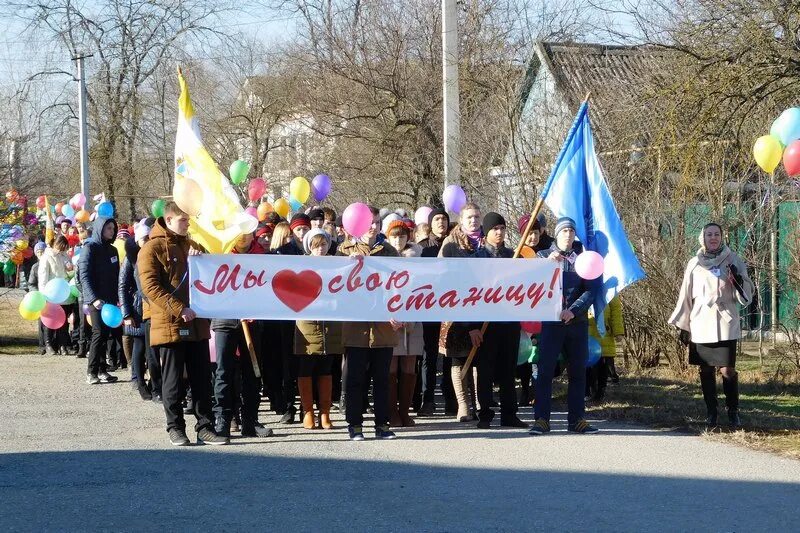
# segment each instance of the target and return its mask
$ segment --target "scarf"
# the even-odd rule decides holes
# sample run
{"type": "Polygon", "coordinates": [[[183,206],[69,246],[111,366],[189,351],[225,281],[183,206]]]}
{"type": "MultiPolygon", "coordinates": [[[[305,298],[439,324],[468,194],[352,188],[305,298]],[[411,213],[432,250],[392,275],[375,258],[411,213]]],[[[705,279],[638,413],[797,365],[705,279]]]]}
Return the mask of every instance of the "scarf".
{"type": "Polygon", "coordinates": [[[730,256],[731,252],[728,246],[723,244],[718,250],[711,252],[706,251],[705,247],[701,247],[697,252],[698,264],[704,268],[708,269],[717,268],[730,256]]]}
{"type": "Polygon", "coordinates": [[[471,232],[464,231],[462,227],[462,231],[469,241],[473,249],[475,249],[480,245],[482,234],[481,228],[471,232]]]}

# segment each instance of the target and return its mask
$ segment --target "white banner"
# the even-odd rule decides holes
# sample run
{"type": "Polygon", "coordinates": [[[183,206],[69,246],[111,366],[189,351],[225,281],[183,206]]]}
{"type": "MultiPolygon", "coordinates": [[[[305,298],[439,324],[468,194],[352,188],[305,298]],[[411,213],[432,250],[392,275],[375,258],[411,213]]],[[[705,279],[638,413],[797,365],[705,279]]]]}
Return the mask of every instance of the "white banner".
{"type": "Polygon", "coordinates": [[[213,318],[246,319],[362,321],[387,321],[391,318],[401,321],[556,321],[561,311],[562,294],[560,269],[557,263],[544,259],[485,259],[368,257],[364,258],[226,254],[222,255],[205,254],[189,257],[190,305],[200,317],[213,318]]]}

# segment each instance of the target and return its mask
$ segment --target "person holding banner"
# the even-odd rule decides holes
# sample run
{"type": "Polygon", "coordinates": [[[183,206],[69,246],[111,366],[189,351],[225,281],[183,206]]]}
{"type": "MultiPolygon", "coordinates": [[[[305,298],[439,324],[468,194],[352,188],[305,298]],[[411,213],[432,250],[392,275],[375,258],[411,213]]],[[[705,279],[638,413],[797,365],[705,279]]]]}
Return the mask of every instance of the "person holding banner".
{"type": "Polygon", "coordinates": [[[588,355],[588,310],[594,300],[594,287],[590,282],[579,277],[575,269],[575,261],[584,248],[575,239],[575,222],[570,217],[560,217],[553,232],[555,240],[550,249],[539,252],[538,257],[557,261],[562,271],[563,309],[560,316],[560,322],[544,322],[538,344],[540,353],[535,391],[535,421],[530,431],[530,435],[542,435],[550,431],[550,422],[552,395],[552,382],[558,357],[563,351],[568,367],[568,431],[583,434],[599,431],[584,419],[586,367],[588,355]]]}
{"type": "Polygon", "coordinates": [[[151,231],[150,239],[139,252],[138,265],[143,294],[149,302],[151,314],[151,344],[158,348],[162,362],[162,396],[170,442],[176,446],[188,446],[190,442],[186,435],[182,404],[185,394],[183,379],[184,369],[188,375],[192,396],[193,410],[197,421],[195,427],[198,441],[214,445],[229,444],[229,438],[214,433],[211,400],[209,340],[210,336],[209,320],[198,318],[189,305],[188,256],[202,252],[201,246],[188,238],[189,215],[172,201],[165,207],[163,217],[159,217],[151,231]]]}
{"type": "MultiPolygon", "coordinates": [[[[441,330],[445,340],[445,370],[449,365],[452,386],[457,404],[456,420],[460,422],[470,422],[475,420],[473,395],[470,390],[474,384],[474,367],[470,367],[467,376],[462,380],[461,375],[462,369],[469,354],[472,341],[469,332],[475,329],[476,325],[472,323],[461,322],[443,323],[441,330]]],[[[448,235],[442,242],[438,257],[456,257],[465,258],[472,257],[479,248],[482,236],[481,227],[481,214],[480,209],[475,203],[468,203],[462,208],[458,225],[448,235]]]]}
{"type": "MultiPolygon", "coordinates": [[[[436,409],[435,396],[436,380],[439,352],[439,340],[442,324],[438,322],[426,322],[422,323],[425,355],[422,361],[420,372],[422,380],[421,386],[422,392],[422,404],[418,415],[433,415],[436,409]]],[[[428,223],[430,230],[429,237],[417,243],[422,247],[422,257],[437,257],[444,241],[450,232],[450,219],[446,210],[440,207],[431,210],[428,217],[428,223]]],[[[451,374],[451,358],[443,358],[443,375],[441,388],[445,403],[445,414],[456,414],[458,407],[453,389],[451,374]]]]}
{"type": "MultiPolygon", "coordinates": [[[[270,437],[273,433],[271,429],[265,427],[259,422],[258,411],[260,403],[260,378],[256,378],[252,360],[243,330],[242,321],[235,319],[212,319],[211,328],[215,337],[216,359],[216,369],[214,375],[214,399],[215,431],[217,435],[229,438],[237,399],[237,378],[241,375],[241,435],[245,437],[270,437]]],[[[252,232],[240,236],[231,253],[238,254],[265,254],[252,232]]],[[[251,323],[251,329],[258,329],[255,323],[251,323]]]]}
{"type": "Polygon", "coordinates": [[[707,410],[706,426],[711,429],[718,425],[716,371],[720,369],[730,429],[740,428],[738,374],[735,368],[737,347],[741,334],[738,305],[746,306],[751,302],[754,292],[754,285],[747,273],[747,267],[740,257],[724,243],[722,227],[714,222],[703,227],[699,237],[700,248],[686,267],[676,306],[668,322],[681,330],[680,340],[689,345],[689,363],[699,367],[701,387],[707,410]]]}
{"type": "MultiPolygon", "coordinates": [[[[405,324],[398,332],[400,338],[398,344],[394,347],[389,382],[390,424],[395,427],[406,427],[414,425],[414,421],[409,414],[416,386],[416,366],[417,358],[423,354],[424,346],[422,324],[418,322],[405,324]]],[[[405,221],[397,220],[390,223],[387,230],[387,240],[397,250],[401,257],[421,257],[422,247],[411,241],[411,231],[405,221]]]]}
{"type": "MultiPolygon", "coordinates": [[[[478,347],[477,358],[477,392],[480,408],[478,412],[479,421],[477,425],[478,429],[488,429],[495,414],[491,407],[493,399],[493,383],[498,382],[500,394],[501,427],[527,428],[528,426],[517,417],[517,405],[515,387],[515,373],[518,356],[521,327],[519,321],[512,322],[491,322],[483,335],[480,326],[468,331],[473,344],[478,347]]],[[[483,219],[482,230],[485,237],[481,247],[474,254],[474,258],[512,258],[515,252],[505,246],[506,221],[499,213],[488,212],[483,219]]]]}
{"type": "MultiPolygon", "coordinates": [[[[342,340],[342,323],[333,321],[311,321],[297,320],[294,333],[294,352],[297,362],[298,386],[303,413],[303,427],[308,430],[317,427],[324,429],[334,429],[330,417],[330,411],[332,404],[333,381],[332,374],[334,363],[339,361],[336,357],[344,352],[342,340]],[[317,405],[319,412],[319,426],[315,423],[313,406],[314,402],[314,380],[318,397],[317,405]]],[[[326,256],[331,247],[331,236],[322,228],[314,228],[304,235],[304,248],[308,255],[316,257],[326,256]]]]}
{"type": "MultiPolygon", "coordinates": [[[[399,322],[344,322],[343,331],[345,354],[345,364],[343,375],[345,386],[346,405],[345,410],[350,439],[354,441],[363,441],[363,406],[365,393],[368,388],[367,375],[368,367],[372,378],[375,424],[375,434],[377,439],[393,439],[397,436],[389,429],[389,373],[391,364],[393,349],[397,344],[397,332],[405,325],[399,322]]],[[[379,232],[381,225],[380,213],[375,207],[370,207],[373,218],[370,228],[360,239],[350,239],[341,244],[337,254],[352,257],[358,260],[363,260],[365,256],[398,256],[397,252],[379,232]]]]}

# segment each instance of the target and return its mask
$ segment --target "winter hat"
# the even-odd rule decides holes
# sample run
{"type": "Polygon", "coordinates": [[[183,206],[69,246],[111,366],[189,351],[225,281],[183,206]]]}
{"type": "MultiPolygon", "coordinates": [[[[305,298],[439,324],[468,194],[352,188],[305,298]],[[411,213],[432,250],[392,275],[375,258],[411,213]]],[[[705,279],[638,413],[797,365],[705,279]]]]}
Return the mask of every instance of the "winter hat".
{"type": "Polygon", "coordinates": [[[438,207],[431,210],[428,217],[428,225],[432,224],[433,218],[438,215],[444,215],[447,219],[447,227],[450,223],[450,219],[449,215],[445,209],[440,207],[438,207]]]}
{"type": "Polygon", "coordinates": [[[130,234],[127,228],[123,227],[122,227],[118,230],[116,238],[121,240],[125,240],[129,238],[130,234]]]}
{"type": "Polygon", "coordinates": [[[383,219],[382,224],[381,233],[385,234],[388,232],[389,226],[392,222],[397,221],[401,221],[401,217],[395,213],[390,213],[383,219]]]}
{"type": "Polygon", "coordinates": [[[547,221],[546,217],[544,213],[540,213],[537,218],[537,221],[541,229],[546,229],[547,225],[547,221]]]}
{"type": "Polygon", "coordinates": [[[39,241],[35,244],[34,248],[34,252],[38,252],[43,251],[46,249],[46,245],[43,241],[39,241]]]}
{"type": "Polygon", "coordinates": [[[488,233],[493,228],[500,225],[505,226],[506,222],[504,218],[499,214],[494,212],[490,212],[485,215],[483,220],[482,227],[484,235],[488,233]]]}
{"type": "Polygon", "coordinates": [[[324,236],[326,241],[326,247],[330,249],[331,243],[331,238],[329,234],[325,231],[319,228],[315,228],[306,233],[303,239],[303,247],[306,254],[310,254],[311,252],[310,247],[311,241],[315,236],[320,235],[324,236]]]}
{"type": "MultiPolygon", "coordinates": [[[[518,230],[521,235],[523,233],[530,219],[530,215],[526,214],[519,219],[518,224],[518,230]]],[[[537,216],[537,220],[533,223],[532,230],[537,230],[541,229],[541,225],[537,216]]]]}
{"type": "Polygon", "coordinates": [[[310,223],[310,219],[308,215],[302,213],[298,213],[293,215],[291,219],[290,225],[290,229],[293,230],[299,227],[305,226],[310,228],[311,224],[310,223]]]}
{"type": "Polygon", "coordinates": [[[149,236],[152,227],[148,226],[144,221],[136,225],[134,232],[134,241],[138,243],[141,240],[149,236]]]}
{"type": "Polygon", "coordinates": [[[409,232],[409,228],[403,220],[392,220],[388,225],[384,233],[387,235],[395,228],[400,228],[404,230],[408,237],[409,232]]]}
{"type": "Polygon", "coordinates": [[[554,236],[557,236],[563,229],[570,228],[574,230],[576,229],[576,225],[574,220],[568,217],[560,217],[557,222],[554,229],[554,236]]]}
{"type": "Polygon", "coordinates": [[[274,231],[274,225],[269,223],[257,229],[255,233],[255,237],[258,238],[264,236],[270,237],[274,231]]]}
{"type": "Polygon", "coordinates": [[[406,210],[402,208],[399,208],[395,210],[395,213],[402,217],[403,218],[407,218],[408,215],[406,210]]]}
{"type": "Polygon", "coordinates": [[[318,208],[313,208],[309,211],[308,216],[310,220],[324,220],[324,213],[322,209],[318,208]]]}

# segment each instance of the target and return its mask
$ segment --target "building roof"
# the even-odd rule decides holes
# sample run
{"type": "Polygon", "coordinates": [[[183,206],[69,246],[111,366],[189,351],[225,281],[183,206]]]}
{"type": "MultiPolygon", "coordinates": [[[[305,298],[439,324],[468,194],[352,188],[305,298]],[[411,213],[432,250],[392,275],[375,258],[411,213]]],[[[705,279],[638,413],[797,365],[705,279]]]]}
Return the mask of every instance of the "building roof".
{"type": "MultiPolygon", "coordinates": [[[[536,45],[536,52],[530,63],[523,88],[521,106],[525,105],[534,80],[539,74],[542,67],[546,68],[554,78],[555,88],[573,114],[585,98],[590,93],[590,115],[599,137],[604,138],[602,131],[612,124],[629,122],[631,117],[638,113],[642,119],[652,114],[647,98],[668,74],[668,58],[674,53],[662,48],[650,46],[628,46],[585,43],[539,41],[536,45]]],[[[619,138],[613,143],[618,146],[619,138]]]]}

